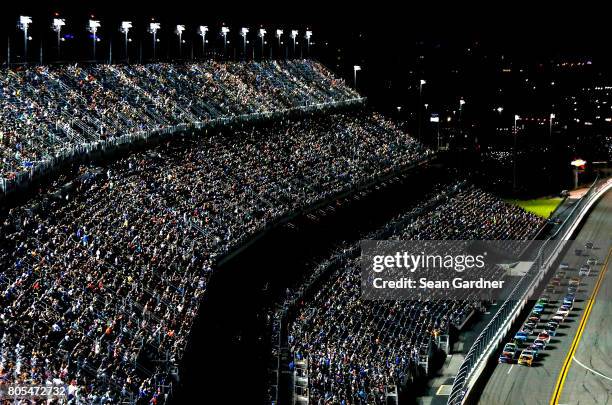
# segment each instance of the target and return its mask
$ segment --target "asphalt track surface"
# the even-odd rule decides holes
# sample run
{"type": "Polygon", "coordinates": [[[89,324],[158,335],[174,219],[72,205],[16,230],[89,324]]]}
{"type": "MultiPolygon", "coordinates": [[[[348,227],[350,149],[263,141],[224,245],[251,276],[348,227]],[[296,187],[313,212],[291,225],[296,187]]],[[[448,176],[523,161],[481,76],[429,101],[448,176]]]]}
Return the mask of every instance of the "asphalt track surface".
{"type": "MultiPolygon", "coordinates": [[[[587,254],[597,258],[597,265],[593,266],[590,275],[582,278],[573,309],[543,352],[530,368],[515,364],[497,364],[477,402],[482,405],[499,405],[503,404],[522,405],[566,404],[577,405],[612,403],[612,275],[605,270],[612,265],[609,258],[612,245],[612,191],[608,191],[598,202],[587,218],[571,246],[561,261],[570,265],[566,277],[577,276],[579,267],[587,262],[587,254]],[[594,241],[594,249],[585,251],[582,256],[576,256],[575,247],[583,248],[586,241],[594,241]]],[[[567,291],[567,278],[555,292],[546,294],[552,297],[535,332],[540,331],[555,313],[567,291]]],[[[535,334],[529,338],[529,343],[535,339],[535,334]]]]}

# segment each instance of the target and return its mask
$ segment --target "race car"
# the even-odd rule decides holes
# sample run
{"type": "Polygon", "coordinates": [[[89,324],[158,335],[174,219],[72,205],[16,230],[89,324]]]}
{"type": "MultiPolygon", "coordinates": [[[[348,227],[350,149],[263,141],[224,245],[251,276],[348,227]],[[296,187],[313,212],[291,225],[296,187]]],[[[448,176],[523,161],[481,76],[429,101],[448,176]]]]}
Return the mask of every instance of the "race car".
{"type": "Polygon", "coordinates": [[[537,339],[535,340],[541,340],[548,344],[550,342],[551,336],[545,331],[543,331],[539,333],[537,339]]]}
{"type": "Polygon", "coordinates": [[[551,336],[556,336],[557,326],[553,326],[549,324],[547,324],[547,326],[543,330],[551,336]]]}
{"type": "Polygon", "coordinates": [[[567,294],[563,299],[563,305],[568,305],[573,306],[575,295],[573,294],[567,294]]]}
{"type": "Polygon", "coordinates": [[[558,323],[560,323],[564,322],[565,318],[564,316],[560,315],[555,315],[552,317],[552,321],[554,321],[558,323]]]}
{"type": "Polygon", "coordinates": [[[527,332],[523,331],[519,331],[515,334],[514,339],[514,341],[520,343],[524,343],[528,339],[529,335],[527,332]]]}
{"type": "Polygon", "coordinates": [[[536,325],[540,322],[541,318],[541,317],[536,315],[532,315],[528,318],[527,322],[532,322],[536,324],[536,325]]]}
{"type": "Polygon", "coordinates": [[[569,264],[567,262],[563,262],[559,265],[559,269],[564,270],[568,270],[569,268],[569,264]]]}
{"type": "Polygon", "coordinates": [[[593,266],[597,264],[597,258],[591,257],[587,260],[587,264],[591,266],[593,266]]]}
{"type": "Polygon", "coordinates": [[[562,315],[565,317],[567,317],[568,316],[570,311],[571,311],[571,307],[570,305],[566,305],[564,304],[557,310],[557,314],[562,315]]]}
{"type": "Polygon", "coordinates": [[[594,245],[593,246],[593,242],[589,241],[585,243],[585,248],[590,249],[592,249],[594,245]]]}
{"type": "Polygon", "coordinates": [[[532,314],[537,315],[541,315],[545,308],[546,307],[542,304],[536,304],[533,309],[532,312],[532,314]]]}
{"type": "Polygon", "coordinates": [[[546,326],[548,328],[552,328],[556,330],[558,328],[559,324],[559,322],[552,320],[548,322],[546,326]]]}
{"type": "Polygon", "coordinates": [[[533,351],[529,349],[524,349],[521,353],[518,360],[518,364],[520,365],[524,365],[530,367],[531,367],[532,364],[535,356],[533,351]]]}
{"type": "Polygon", "coordinates": [[[578,290],[578,286],[576,285],[570,285],[567,290],[569,294],[575,295],[576,294],[578,290]]]}
{"type": "Polygon", "coordinates": [[[561,279],[558,277],[556,276],[551,279],[550,284],[554,286],[560,286],[561,284],[561,279]]]}
{"type": "Polygon", "coordinates": [[[562,280],[567,277],[566,276],[567,274],[565,270],[562,270],[557,272],[556,277],[560,279],[561,280],[562,280]]]}
{"type": "Polygon", "coordinates": [[[533,347],[535,347],[538,351],[545,350],[546,346],[546,342],[540,339],[536,339],[533,343],[533,347]]]}
{"type": "Polygon", "coordinates": [[[550,301],[550,297],[546,295],[544,295],[540,297],[536,303],[536,304],[540,304],[547,305],[550,301]]]}
{"type": "Polygon", "coordinates": [[[535,325],[532,323],[526,323],[521,329],[521,331],[523,331],[529,334],[529,335],[533,334],[535,329],[535,325]]]}
{"type": "Polygon", "coordinates": [[[532,344],[527,348],[532,351],[533,354],[535,359],[537,359],[539,354],[539,349],[532,344]]]}
{"type": "Polygon", "coordinates": [[[502,353],[499,357],[498,362],[501,363],[510,363],[514,362],[518,348],[516,344],[512,343],[507,343],[504,347],[502,353]]]}
{"type": "Polygon", "coordinates": [[[586,264],[582,266],[581,267],[579,270],[579,276],[582,277],[587,277],[590,273],[591,268],[590,267],[590,266],[586,264]]]}
{"type": "Polygon", "coordinates": [[[561,316],[564,318],[566,318],[570,311],[568,310],[570,309],[564,308],[563,307],[558,309],[555,315],[557,316],[561,316]]]}

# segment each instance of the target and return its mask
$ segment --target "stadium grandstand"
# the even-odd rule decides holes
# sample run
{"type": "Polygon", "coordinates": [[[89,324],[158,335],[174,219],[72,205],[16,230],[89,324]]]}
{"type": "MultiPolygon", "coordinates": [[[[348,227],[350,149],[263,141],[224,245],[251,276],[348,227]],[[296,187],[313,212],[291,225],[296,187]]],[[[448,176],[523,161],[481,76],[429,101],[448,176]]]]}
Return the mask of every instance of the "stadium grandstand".
{"type": "MultiPolygon", "coordinates": [[[[117,18],[132,11],[127,3],[115,10],[71,16],[53,12],[50,25],[23,13],[2,44],[0,76],[0,405],[35,404],[166,405],[185,404],[348,405],[464,404],[474,400],[492,377],[481,403],[489,405],[499,385],[507,398],[524,394],[503,383],[513,368],[493,371],[495,354],[518,318],[528,317],[531,334],[542,320],[551,297],[543,295],[529,317],[527,303],[545,289],[555,294],[568,284],[571,305],[580,285],[597,293],[609,259],[601,254],[608,245],[590,239],[577,248],[569,266],[565,242],[575,234],[602,235],[609,206],[593,208],[612,185],[605,157],[612,147],[607,86],[563,86],[546,61],[533,68],[520,59],[472,40],[463,44],[429,40],[405,42],[405,27],[391,30],[381,18],[380,27],[342,31],[332,24],[317,37],[310,26],[233,26],[221,21],[202,26],[177,6],[165,16],[133,16],[134,22],[117,18]],[[465,247],[476,250],[479,242],[498,242],[481,256],[496,257],[470,274],[510,285],[493,295],[493,288],[405,287],[405,275],[432,274],[425,263],[394,267],[392,255],[377,255],[381,268],[369,266],[368,242],[379,250],[388,244],[423,242],[434,256],[466,259],[465,247]],[[587,115],[571,93],[580,87],[583,94],[601,94],[587,115]],[[545,215],[520,208],[530,201],[553,201],[545,215]],[[368,290],[380,272],[395,286],[372,293],[368,290]],[[599,142],[591,142],[577,128],[588,123],[599,142]],[[600,263],[597,282],[581,284],[600,263]],[[590,210],[603,219],[587,221],[590,210]],[[173,20],[181,12],[186,24],[173,20]]],[[[517,362],[524,353],[537,365],[546,357],[513,342],[514,354],[503,353],[499,362],[517,362]]],[[[564,328],[580,337],[586,321],[564,328]]],[[[427,252],[405,250],[403,255],[425,259],[427,252]]],[[[550,362],[547,379],[556,377],[555,362],[550,362]]],[[[554,387],[558,405],[564,381],[554,387]]],[[[521,384],[539,381],[520,373],[521,384]]]]}

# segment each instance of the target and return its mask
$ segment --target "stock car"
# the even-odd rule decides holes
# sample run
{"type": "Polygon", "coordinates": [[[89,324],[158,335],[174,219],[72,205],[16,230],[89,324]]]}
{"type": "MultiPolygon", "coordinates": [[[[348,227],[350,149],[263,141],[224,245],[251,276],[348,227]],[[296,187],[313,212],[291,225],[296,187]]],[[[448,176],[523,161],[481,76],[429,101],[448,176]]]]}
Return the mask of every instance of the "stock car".
{"type": "Polygon", "coordinates": [[[557,276],[556,276],[551,279],[550,284],[554,286],[560,286],[561,284],[561,279],[557,276]]]}
{"type": "Polygon", "coordinates": [[[563,299],[563,305],[569,305],[573,306],[574,301],[575,299],[575,295],[573,294],[567,294],[563,299]]]}
{"type": "Polygon", "coordinates": [[[592,249],[594,245],[593,246],[593,242],[589,241],[585,243],[585,248],[590,249],[592,249]]]}
{"type": "Polygon", "coordinates": [[[587,260],[587,264],[591,266],[596,265],[598,260],[596,259],[598,258],[591,257],[587,260]]]}
{"type": "Polygon", "coordinates": [[[518,364],[520,365],[524,365],[530,367],[531,367],[532,364],[535,357],[534,351],[533,351],[529,349],[524,349],[521,353],[518,360],[518,364]]]}
{"type": "Polygon", "coordinates": [[[551,336],[555,336],[557,331],[558,323],[551,321],[545,326],[544,331],[545,331],[551,336]]]}
{"type": "Polygon", "coordinates": [[[540,322],[541,320],[541,316],[537,315],[532,315],[528,318],[528,322],[534,322],[536,324],[540,322]]]}
{"type": "Polygon", "coordinates": [[[560,323],[564,322],[565,318],[564,316],[557,314],[552,317],[552,321],[554,321],[560,324],[560,323]]]}
{"type": "Polygon", "coordinates": [[[539,333],[537,339],[535,340],[541,340],[545,342],[547,345],[550,341],[551,337],[546,331],[543,331],[539,333]]]}
{"type": "Polygon", "coordinates": [[[561,270],[565,270],[569,269],[569,264],[567,262],[563,262],[559,265],[559,269],[561,270]]]}
{"type": "Polygon", "coordinates": [[[538,350],[538,351],[545,350],[546,346],[546,342],[540,339],[535,339],[532,346],[538,350]]]}
{"type": "Polygon", "coordinates": [[[526,342],[529,336],[529,335],[527,332],[523,331],[519,331],[515,334],[514,339],[514,341],[519,343],[523,343],[526,342]]]}
{"type": "Polygon", "coordinates": [[[504,347],[501,355],[500,355],[498,359],[498,363],[510,363],[514,362],[518,348],[516,344],[514,343],[507,343],[504,347]]]}
{"type": "Polygon", "coordinates": [[[536,304],[533,309],[532,312],[532,314],[540,316],[544,310],[545,309],[545,305],[541,304],[536,304]]]}
{"type": "Polygon", "coordinates": [[[529,334],[529,335],[533,334],[535,329],[536,325],[530,322],[525,323],[521,329],[521,330],[529,334]]]}
{"type": "Polygon", "coordinates": [[[579,276],[581,277],[585,277],[589,275],[591,270],[589,265],[586,264],[582,266],[581,267],[579,270],[579,276]]]}
{"type": "Polygon", "coordinates": [[[540,304],[547,305],[550,301],[550,297],[546,295],[544,295],[540,297],[536,303],[536,304],[540,304]]]}
{"type": "Polygon", "coordinates": [[[558,309],[556,314],[566,317],[568,316],[570,311],[571,311],[571,307],[568,305],[563,305],[558,309]]]}
{"type": "Polygon", "coordinates": [[[535,359],[537,359],[539,354],[539,349],[532,344],[527,348],[532,351],[535,359]]]}

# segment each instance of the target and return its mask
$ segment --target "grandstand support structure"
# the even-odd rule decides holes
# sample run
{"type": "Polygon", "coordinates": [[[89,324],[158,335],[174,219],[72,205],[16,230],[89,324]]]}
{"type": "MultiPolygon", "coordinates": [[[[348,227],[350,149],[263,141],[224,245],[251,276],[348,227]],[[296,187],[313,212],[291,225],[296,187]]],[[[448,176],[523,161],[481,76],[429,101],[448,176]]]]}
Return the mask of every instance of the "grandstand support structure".
{"type": "Polygon", "coordinates": [[[553,235],[543,242],[530,269],[516,285],[490,322],[476,339],[466,355],[455,378],[447,403],[449,405],[460,405],[466,402],[476,382],[481,376],[488,359],[509,331],[514,321],[519,315],[537,289],[540,283],[554,266],[566,247],[571,237],[575,232],[591,208],[603,194],[612,188],[612,178],[599,185],[597,178],[587,192],[574,206],[565,220],[553,235]]]}
{"type": "Polygon", "coordinates": [[[292,405],[309,405],[309,386],[308,363],[308,359],[303,359],[299,360],[295,359],[294,364],[295,364],[293,374],[293,388],[292,405]]]}

